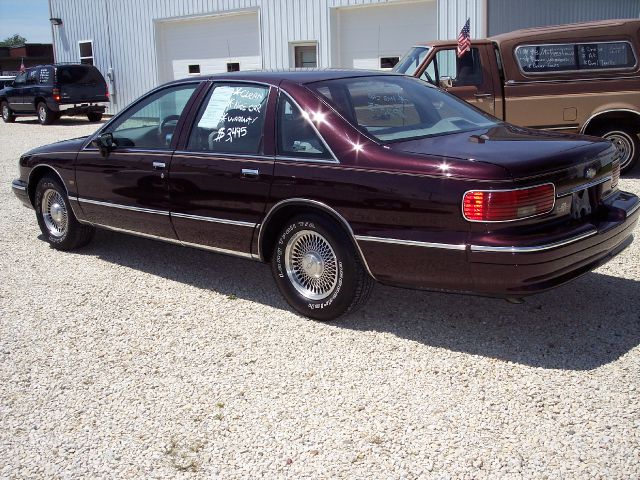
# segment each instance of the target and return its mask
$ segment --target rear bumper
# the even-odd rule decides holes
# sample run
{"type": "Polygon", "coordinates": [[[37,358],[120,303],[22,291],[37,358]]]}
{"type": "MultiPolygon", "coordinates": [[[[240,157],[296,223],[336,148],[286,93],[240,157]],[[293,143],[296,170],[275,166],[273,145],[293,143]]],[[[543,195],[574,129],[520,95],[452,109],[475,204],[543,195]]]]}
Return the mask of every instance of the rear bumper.
{"type": "Polygon", "coordinates": [[[33,208],[28,194],[26,182],[21,180],[17,179],[12,181],[12,190],[14,194],[25,206],[29,208],[33,208]]]}
{"type": "Polygon", "coordinates": [[[108,102],[88,102],[86,103],[58,104],[54,104],[53,110],[65,115],[80,115],[90,113],[104,113],[104,112],[109,104],[108,102]]]}
{"type": "Polygon", "coordinates": [[[407,231],[371,232],[355,236],[363,257],[373,276],[383,284],[420,289],[452,291],[502,297],[524,296],[553,288],[569,281],[603,264],[623,250],[631,241],[640,217],[640,198],[626,192],[615,192],[599,209],[597,222],[555,224],[554,229],[525,234],[519,230],[510,237],[503,237],[491,232],[479,233],[457,243],[432,243],[435,238],[407,238],[407,231]]]}
{"type": "Polygon", "coordinates": [[[547,290],[565,283],[602,265],[619,253],[631,243],[634,231],[640,217],[640,198],[620,191],[606,206],[605,216],[596,224],[590,224],[564,238],[555,238],[549,241],[531,245],[500,246],[494,245],[469,245],[468,257],[471,275],[474,281],[474,291],[491,295],[512,296],[525,295],[547,290]]]}

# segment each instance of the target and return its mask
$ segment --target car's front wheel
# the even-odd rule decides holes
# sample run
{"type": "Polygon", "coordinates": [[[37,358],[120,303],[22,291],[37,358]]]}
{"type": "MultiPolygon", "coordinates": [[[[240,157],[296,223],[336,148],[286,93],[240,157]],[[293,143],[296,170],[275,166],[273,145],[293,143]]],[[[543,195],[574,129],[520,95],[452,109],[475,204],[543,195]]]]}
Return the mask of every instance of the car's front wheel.
{"type": "Polygon", "coordinates": [[[640,139],[637,134],[633,129],[626,127],[609,127],[598,132],[600,136],[612,142],[620,153],[620,165],[622,173],[629,172],[637,164],[640,157],[640,139]]]}
{"type": "Polygon", "coordinates": [[[97,122],[101,121],[102,117],[102,113],[98,112],[89,112],[87,115],[88,120],[91,122],[97,122]]]}
{"type": "Polygon", "coordinates": [[[60,181],[52,175],[45,175],[38,183],[35,194],[35,209],[39,226],[46,240],[53,247],[60,250],[70,250],[81,247],[90,242],[95,231],[94,227],[79,223],[73,212],[64,188],[60,181]]]}
{"type": "Polygon", "coordinates": [[[46,103],[40,102],[37,107],[38,119],[40,124],[44,125],[48,125],[53,123],[59,118],[55,112],[47,107],[46,103]]]}
{"type": "Polygon", "coordinates": [[[12,110],[11,110],[7,101],[3,101],[1,105],[2,114],[2,118],[5,123],[11,123],[15,121],[15,116],[12,110]]]}
{"type": "Polygon", "coordinates": [[[365,303],[372,289],[374,282],[363,266],[351,241],[344,230],[331,220],[321,215],[310,214],[294,217],[285,223],[277,239],[273,252],[271,262],[273,275],[281,292],[289,304],[303,315],[320,320],[327,321],[355,310],[365,303]]]}

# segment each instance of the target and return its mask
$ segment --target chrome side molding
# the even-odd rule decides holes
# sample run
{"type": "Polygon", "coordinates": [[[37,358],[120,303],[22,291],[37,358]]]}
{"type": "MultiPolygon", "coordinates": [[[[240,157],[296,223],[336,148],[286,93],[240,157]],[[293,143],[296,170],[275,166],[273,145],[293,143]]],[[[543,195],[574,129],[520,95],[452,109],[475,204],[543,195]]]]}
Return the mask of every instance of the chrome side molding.
{"type": "Polygon", "coordinates": [[[368,236],[355,235],[356,240],[361,241],[375,242],[408,246],[413,246],[420,247],[462,251],[466,250],[467,246],[466,244],[454,244],[438,243],[398,239],[392,238],[368,236]]]}

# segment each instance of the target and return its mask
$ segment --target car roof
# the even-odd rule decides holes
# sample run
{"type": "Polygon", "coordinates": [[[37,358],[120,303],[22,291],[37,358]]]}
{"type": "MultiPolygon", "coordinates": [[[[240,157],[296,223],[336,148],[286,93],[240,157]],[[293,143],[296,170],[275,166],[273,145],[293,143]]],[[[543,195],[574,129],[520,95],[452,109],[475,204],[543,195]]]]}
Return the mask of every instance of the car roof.
{"type": "Polygon", "coordinates": [[[189,77],[169,82],[169,84],[177,84],[192,81],[195,79],[201,80],[222,81],[229,80],[240,81],[238,80],[259,82],[277,85],[282,81],[286,80],[301,84],[330,80],[346,78],[352,78],[374,76],[404,76],[402,75],[386,71],[372,70],[325,69],[284,69],[280,70],[266,70],[244,71],[189,77]]]}
{"type": "Polygon", "coordinates": [[[621,30],[629,30],[632,36],[640,26],[640,19],[617,19],[615,20],[607,20],[575,23],[522,29],[490,37],[490,39],[499,43],[512,40],[541,39],[549,38],[558,36],[562,33],[562,37],[572,37],[585,40],[591,36],[598,35],[614,34],[621,30]],[[611,28],[617,28],[616,32],[612,31],[611,28]]]}

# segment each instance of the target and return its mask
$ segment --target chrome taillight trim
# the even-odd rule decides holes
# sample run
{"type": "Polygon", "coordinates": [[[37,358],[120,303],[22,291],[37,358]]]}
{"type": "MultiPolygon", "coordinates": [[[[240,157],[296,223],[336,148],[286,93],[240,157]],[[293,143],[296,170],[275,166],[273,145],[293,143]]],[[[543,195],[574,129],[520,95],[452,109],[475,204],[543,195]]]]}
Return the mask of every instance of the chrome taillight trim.
{"type": "Polygon", "coordinates": [[[551,182],[547,182],[545,183],[531,186],[506,189],[494,189],[490,190],[476,189],[471,189],[464,192],[462,196],[461,205],[461,212],[462,216],[466,221],[476,223],[507,223],[524,220],[537,217],[548,214],[554,210],[556,201],[556,190],[555,185],[551,182]],[[534,215],[508,220],[475,220],[467,218],[464,213],[464,200],[467,194],[471,192],[481,192],[486,193],[503,192],[507,192],[532,189],[542,187],[547,185],[551,185],[553,189],[553,202],[549,210],[544,212],[538,213],[534,215]]]}

